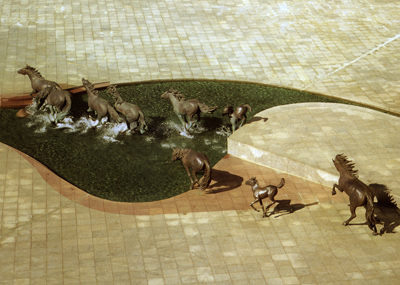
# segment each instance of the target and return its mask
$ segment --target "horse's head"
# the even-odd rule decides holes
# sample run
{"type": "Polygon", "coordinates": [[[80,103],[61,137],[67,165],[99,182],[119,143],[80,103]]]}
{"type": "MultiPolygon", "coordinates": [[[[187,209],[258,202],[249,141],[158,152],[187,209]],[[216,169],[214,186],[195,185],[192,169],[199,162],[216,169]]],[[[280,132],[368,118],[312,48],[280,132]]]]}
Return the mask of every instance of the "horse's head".
{"type": "Polygon", "coordinates": [[[346,158],[348,157],[343,154],[339,154],[334,157],[336,158],[332,160],[336,169],[337,169],[339,173],[349,175],[354,178],[358,178],[358,174],[356,173],[359,171],[354,168],[354,163],[346,158]]]}
{"type": "Polygon", "coordinates": [[[82,83],[85,87],[91,85],[91,83],[87,80],[84,78],[82,78],[82,83]]]}
{"type": "Polygon", "coordinates": [[[181,157],[181,149],[177,148],[174,148],[172,154],[171,162],[172,160],[173,162],[180,159],[181,157]]]}
{"type": "Polygon", "coordinates": [[[222,115],[225,116],[223,115],[228,115],[228,116],[232,114],[233,112],[233,107],[228,105],[224,107],[222,115]]]}
{"type": "Polygon", "coordinates": [[[27,67],[22,68],[17,71],[19,74],[26,75],[27,75],[29,70],[30,71],[36,70],[28,65],[25,66],[27,67]]]}
{"type": "Polygon", "coordinates": [[[245,184],[250,186],[252,187],[258,184],[258,182],[256,178],[257,177],[253,177],[251,178],[245,182],[245,184]]]}
{"type": "Polygon", "coordinates": [[[177,93],[177,91],[171,88],[165,92],[161,95],[161,98],[166,99],[168,99],[170,95],[174,94],[176,91],[177,93]]]}

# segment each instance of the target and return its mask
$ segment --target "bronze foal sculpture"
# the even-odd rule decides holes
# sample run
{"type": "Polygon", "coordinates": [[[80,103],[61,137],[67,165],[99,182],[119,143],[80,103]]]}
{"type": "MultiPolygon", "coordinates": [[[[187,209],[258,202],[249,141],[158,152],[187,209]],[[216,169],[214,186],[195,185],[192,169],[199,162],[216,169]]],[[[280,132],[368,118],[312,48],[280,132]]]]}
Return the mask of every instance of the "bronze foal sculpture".
{"type": "Polygon", "coordinates": [[[181,160],[186,170],[191,182],[190,190],[194,189],[195,184],[199,185],[201,190],[205,190],[209,185],[211,181],[211,167],[209,159],[205,154],[195,151],[191,149],[186,149],[174,148],[172,155],[172,161],[181,160]],[[203,177],[199,180],[197,177],[197,172],[204,171],[203,177]],[[192,171],[192,176],[190,175],[192,171]]]}
{"type": "Polygon", "coordinates": [[[274,198],[278,192],[278,189],[282,188],[285,184],[285,180],[283,177],[280,182],[277,186],[273,185],[269,185],[264,187],[259,186],[258,182],[256,178],[257,177],[253,177],[251,178],[245,182],[245,184],[251,186],[252,192],[253,190],[253,195],[255,199],[250,205],[255,211],[259,212],[259,210],[254,207],[253,204],[257,202],[259,202],[262,208],[263,214],[263,218],[268,217],[267,212],[271,206],[275,204],[277,202],[274,198]],[[262,200],[266,198],[270,198],[271,202],[265,209],[262,200]]]}
{"type": "Polygon", "coordinates": [[[356,217],[356,207],[364,206],[366,210],[365,216],[366,218],[368,227],[373,231],[373,235],[377,235],[376,223],[378,222],[374,214],[374,199],[373,190],[367,185],[358,179],[357,170],[354,169],[354,163],[348,160],[346,155],[341,154],[337,154],[333,162],[340,175],[339,179],[338,184],[334,183],[332,190],[332,195],[336,194],[335,188],[341,192],[345,192],[349,196],[350,204],[350,210],[351,214],[350,218],[343,222],[344,227],[350,224],[348,223],[356,217]]]}
{"type": "Polygon", "coordinates": [[[250,105],[248,104],[242,104],[244,105],[237,106],[235,111],[233,107],[228,105],[224,107],[222,115],[228,115],[228,118],[229,116],[232,127],[232,132],[239,128],[244,124],[245,124],[247,120],[247,115],[246,117],[247,112],[251,112],[252,110],[250,105]]]}

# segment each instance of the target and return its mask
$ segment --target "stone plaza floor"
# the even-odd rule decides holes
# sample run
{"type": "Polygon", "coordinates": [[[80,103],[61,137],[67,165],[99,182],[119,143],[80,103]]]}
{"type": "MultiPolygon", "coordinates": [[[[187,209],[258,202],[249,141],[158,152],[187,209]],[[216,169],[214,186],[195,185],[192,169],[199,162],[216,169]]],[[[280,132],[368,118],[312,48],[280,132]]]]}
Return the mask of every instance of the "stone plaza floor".
{"type": "Polygon", "coordinates": [[[4,0],[0,4],[0,57],[0,99],[20,96],[31,92],[29,79],[16,72],[27,64],[38,69],[45,78],[56,81],[63,87],[80,86],[82,76],[90,81],[115,83],[181,79],[209,79],[251,82],[304,90],[356,102],[372,108],[349,105],[312,103],[281,106],[265,110],[228,138],[228,154],[214,166],[210,191],[193,190],[173,198],[147,203],[119,203],[96,198],[56,176],[43,165],[4,144],[0,144],[0,282],[6,284],[200,284],[400,284],[399,210],[377,206],[376,212],[381,221],[377,230],[385,229],[383,236],[373,236],[365,223],[364,210],[359,208],[357,218],[346,228],[341,223],[349,217],[348,197],[344,194],[331,195],[332,183],[338,178],[332,160],[337,153],[344,153],[354,160],[362,181],[387,185],[398,203],[400,196],[400,64],[399,3],[395,1],[195,1],[191,0],[163,1],[19,1],[4,0]],[[279,203],[267,219],[249,207],[253,199],[250,188],[243,183],[254,175],[262,185],[275,184],[283,177],[287,181],[277,196],[279,203]]]}

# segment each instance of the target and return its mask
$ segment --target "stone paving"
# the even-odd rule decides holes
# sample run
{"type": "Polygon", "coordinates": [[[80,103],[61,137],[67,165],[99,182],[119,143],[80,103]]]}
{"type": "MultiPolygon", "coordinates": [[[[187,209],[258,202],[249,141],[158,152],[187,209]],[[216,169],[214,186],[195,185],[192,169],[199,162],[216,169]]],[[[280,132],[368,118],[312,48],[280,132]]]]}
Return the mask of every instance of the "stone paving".
{"type": "MultiPolygon", "coordinates": [[[[337,152],[343,152],[355,161],[361,177],[368,181],[386,184],[398,195],[398,148],[399,117],[357,107],[312,104],[300,106],[281,106],[255,115],[267,121],[253,121],[231,137],[247,136],[247,143],[259,149],[270,146],[265,152],[284,158],[266,166],[236,157],[245,154],[246,148],[226,156],[215,167],[211,193],[192,191],[164,201],[136,204],[105,201],[89,195],[57,177],[32,159],[0,143],[0,281],[6,284],[43,283],[210,284],[398,284],[400,280],[400,245],[396,230],[400,222],[398,210],[380,207],[376,209],[384,234],[374,237],[364,223],[363,209],[359,210],[353,225],[344,228],[340,223],[349,217],[348,197],[341,194],[331,197],[329,183],[336,177],[330,161],[337,152]],[[261,214],[250,209],[251,193],[243,181],[255,175],[263,185],[277,183],[282,176],[288,181],[277,198],[281,201],[270,218],[261,219],[261,214]],[[299,163],[307,170],[324,173],[324,182],[297,172],[299,163]],[[352,140],[338,139],[338,134],[348,135],[352,140]],[[290,202],[295,212],[288,213],[290,202]]],[[[400,64],[399,5],[397,1],[198,1],[81,1],[77,2],[4,0],[0,4],[0,57],[0,96],[4,98],[31,92],[29,79],[15,72],[27,64],[35,67],[48,79],[56,81],[62,86],[79,86],[82,76],[93,82],[124,82],[178,79],[202,79],[239,80],[306,90],[358,102],[395,114],[400,114],[399,84],[400,64]]]]}

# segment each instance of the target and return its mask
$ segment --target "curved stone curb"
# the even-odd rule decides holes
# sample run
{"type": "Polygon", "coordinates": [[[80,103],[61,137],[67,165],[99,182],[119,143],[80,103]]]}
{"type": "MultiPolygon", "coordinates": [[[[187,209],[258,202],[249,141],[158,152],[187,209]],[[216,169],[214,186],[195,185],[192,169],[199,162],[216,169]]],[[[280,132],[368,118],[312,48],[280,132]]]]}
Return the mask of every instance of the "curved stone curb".
{"type": "Polygon", "coordinates": [[[400,197],[400,147],[398,143],[400,139],[400,118],[365,108],[348,105],[329,103],[302,103],[275,107],[256,114],[251,121],[228,138],[228,153],[243,159],[292,174],[308,180],[326,185],[330,185],[337,180],[338,174],[332,162],[336,154],[344,153],[353,161],[361,179],[366,183],[378,183],[387,185],[395,196],[400,197]]]}

